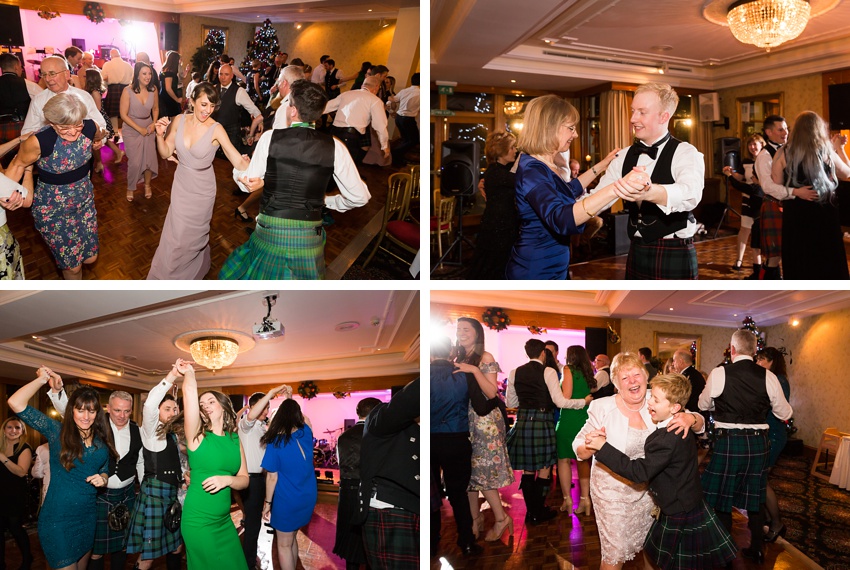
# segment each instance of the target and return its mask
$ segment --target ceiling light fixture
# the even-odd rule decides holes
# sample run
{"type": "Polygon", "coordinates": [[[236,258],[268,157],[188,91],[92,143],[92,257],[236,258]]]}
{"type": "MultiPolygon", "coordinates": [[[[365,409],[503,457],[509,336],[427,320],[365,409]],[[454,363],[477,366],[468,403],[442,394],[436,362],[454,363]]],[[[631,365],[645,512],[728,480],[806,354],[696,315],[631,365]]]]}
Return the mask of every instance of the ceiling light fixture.
{"type": "Polygon", "coordinates": [[[271,308],[276,302],[278,294],[266,294],[263,302],[267,307],[267,313],[260,323],[255,323],[252,329],[254,338],[258,340],[266,340],[278,337],[283,337],[285,334],[285,329],[278,319],[271,319],[271,308]]]}
{"type": "Polygon", "coordinates": [[[738,0],[729,6],[727,14],[727,22],[734,37],[740,42],[754,45],[767,51],[799,36],[805,28],[811,15],[811,7],[808,0],[738,0]]]}
{"type": "Polygon", "coordinates": [[[239,345],[237,341],[231,338],[224,336],[209,336],[207,337],[201,337],[192,341],[190,345],[190,352],[195,362],[209,369],[215,371],[232,364],[237,358],[239,351],[239,345]]]}
{"type": "Polygon", "coordinates": [[[505,101],[503,109],[505,114],[510,116],[518,114],[522,111],[524,106],[524,102],[520,101],[505,101]]]}

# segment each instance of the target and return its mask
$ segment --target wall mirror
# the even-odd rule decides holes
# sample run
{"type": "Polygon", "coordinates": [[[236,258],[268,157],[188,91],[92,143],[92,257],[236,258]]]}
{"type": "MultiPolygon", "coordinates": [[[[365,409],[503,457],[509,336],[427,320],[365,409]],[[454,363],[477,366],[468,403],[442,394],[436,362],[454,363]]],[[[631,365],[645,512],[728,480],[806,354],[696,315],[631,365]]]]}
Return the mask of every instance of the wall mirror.
{"type": "Polygon", "coordinates": [[[654,353],[661,361],[663,366],[673,355],[679,349],[689,350],[694,342],[696,343],[696,356],[694,365],[699,371],[701,358],[701,335],[685,333],[665,332],[654,332],[654,353]]]}
{"type": "MultiPolygon", "coordinates": [[[[770,115],[782,115],[784,93],[775,93],[773,94],[756,95],[738,98],[737,102],[739,133],[739,137],[744,141],[751,135],[757,133],[761,133],[763,124],[764,118],[770,115]]],[[[745,148],[742,148],[742,157],[748,156],[745,148]]]]}

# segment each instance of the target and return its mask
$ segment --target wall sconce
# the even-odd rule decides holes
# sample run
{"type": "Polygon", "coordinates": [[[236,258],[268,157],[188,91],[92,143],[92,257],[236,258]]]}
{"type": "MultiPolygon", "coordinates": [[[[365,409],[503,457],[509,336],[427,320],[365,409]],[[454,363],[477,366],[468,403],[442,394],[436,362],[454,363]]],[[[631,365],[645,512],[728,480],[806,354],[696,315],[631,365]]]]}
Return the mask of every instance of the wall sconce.
{"type": "Polygon", "coordinates": [[[298,30],[302,29],[302,24],[298,22],[297,21],[294,25],[294,27],[297,31],[298,30]]]}
{"type": "Polygon", "coordinates": [[[389,26],[389,24],[386,20],[385,18],[381,18],[379,23],[379,27],[381,28],[385,28],[389,26]]]}

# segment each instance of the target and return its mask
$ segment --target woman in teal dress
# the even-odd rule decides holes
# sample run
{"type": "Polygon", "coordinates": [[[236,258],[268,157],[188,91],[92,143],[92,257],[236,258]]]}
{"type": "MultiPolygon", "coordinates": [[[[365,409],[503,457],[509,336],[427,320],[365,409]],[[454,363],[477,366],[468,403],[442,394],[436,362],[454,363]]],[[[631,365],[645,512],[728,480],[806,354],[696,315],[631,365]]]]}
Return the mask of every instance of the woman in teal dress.
{"type": "Polygon", "coordinates": [[[219,391],[206,391],[199,396],[194,370],[190,363],[179,359],[175,365],[178,372],[183,375],[184,411],[166,424],[166,431],[178,431],[182,420],[187,446],[191,480],[184,504],[180,529],[186,549],[189,570],[210,570],[216,568],[232,570],[248,570],[236,528],[230,516],[231,489],[241,490],[247,488],[249,481],[245,457],[237,432],[237,416],[228,397],[219,391]]]}
{"type": "Polygon", "coordinates": [[[96,521],[96,489],[107,485],[108,460],[110,456],[117,457],[112,441],[112,434],[96,391],[88,387],[79,388],[70,396],[67,409],[74,411],[65,415],[61,423],[28,406],[28,401],[50,382],[52,387],[61,385],[61,377],[46,367],[41,367],[35,380],[16,391],[8,400],[9,407],[30,427],[42,433],[49,442],[51,483],[39,515],[38,534],[41,546],[50,568],[58,570],[84,570],[87,566],[94,542],[96,521]]]}
{"type": "MultiPolygon", "coordinates": [[[[571,487],[572,481],[572,472],[570,460],[577,460],[571,444],[588,419],[587,407],[582,409],[562,409],[556,428],[556,442],[558,458],[558,476],[564,498],[560,510],[567,513],[572,507],[571,487]]],[[[584,347],[574,344],[567,349],[566,360],[561,386],[564,397],[570,399],[583,398],[596,388],[596,382],[588,353],[584,347]]],[[[580,488],[580,502],[574,513],[579,514],[590,514],[589,488],[590,470],[590,461],[576,461],[580,488]]]]}

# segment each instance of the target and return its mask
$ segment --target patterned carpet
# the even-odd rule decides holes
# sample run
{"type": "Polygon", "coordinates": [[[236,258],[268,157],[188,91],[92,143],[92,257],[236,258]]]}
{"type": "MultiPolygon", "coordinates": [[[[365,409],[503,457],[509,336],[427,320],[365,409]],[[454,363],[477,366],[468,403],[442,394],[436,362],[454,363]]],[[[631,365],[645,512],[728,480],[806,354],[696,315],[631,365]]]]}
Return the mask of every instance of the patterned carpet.
{"type": "Polygon", "coordinates": [[[788,530],[785,539],[827,570],[850,570],[850,492],[810,475],[810,461],[803,457],[790,457],[782,455],[769,478],[778,498],[781,513],[788,530]]]}

